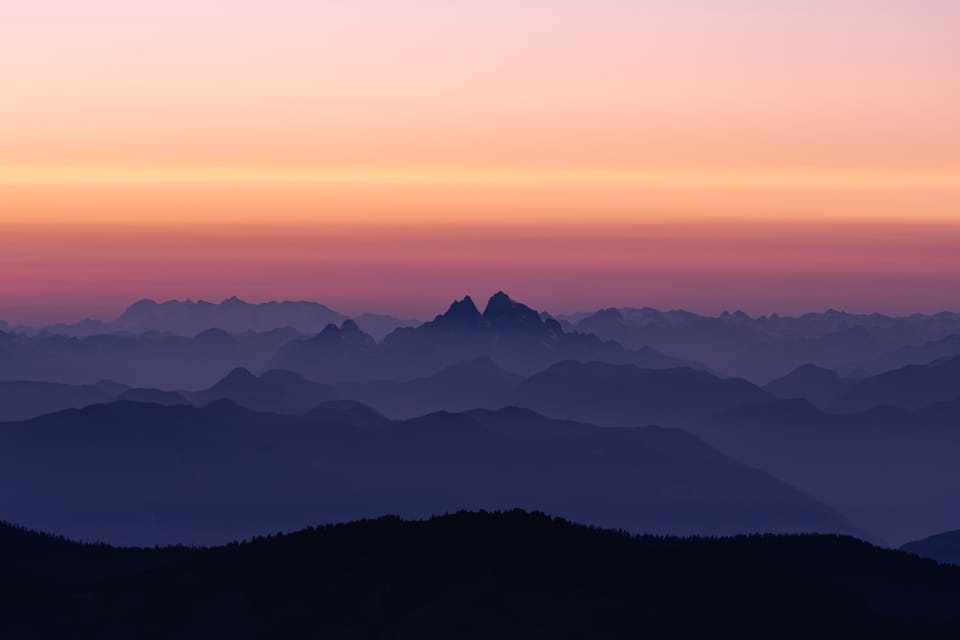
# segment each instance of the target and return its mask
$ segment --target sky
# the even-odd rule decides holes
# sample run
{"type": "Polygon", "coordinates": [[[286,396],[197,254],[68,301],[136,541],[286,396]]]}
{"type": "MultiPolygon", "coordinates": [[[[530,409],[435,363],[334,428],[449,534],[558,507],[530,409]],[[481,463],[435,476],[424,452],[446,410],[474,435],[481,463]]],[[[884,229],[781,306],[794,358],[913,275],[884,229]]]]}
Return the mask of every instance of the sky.
{"type": "Polygon", "coordinates": [[[6,0],[0,14],[0,320],[35,323],[111,316],[137,298],[316,299],[350,314],[368,310],[426,319],[466,293],[481,298],[501,288],[527,303],[559,313],[611,305],[791,313],[831,308],[902,313],[960,309],[960,4],[952,0],[552,0],[164,0],[6,0]]]}

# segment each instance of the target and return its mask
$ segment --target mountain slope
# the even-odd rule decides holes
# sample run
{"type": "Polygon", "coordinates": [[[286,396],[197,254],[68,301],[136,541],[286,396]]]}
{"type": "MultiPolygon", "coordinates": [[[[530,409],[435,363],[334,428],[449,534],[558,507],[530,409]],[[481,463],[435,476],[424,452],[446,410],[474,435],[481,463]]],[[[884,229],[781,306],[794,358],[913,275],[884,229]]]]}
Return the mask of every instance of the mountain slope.
{"type": "Polygon", "coordinates": [[[238,368],[210,388],[189,395],[194,404],[203,405],[220,400],[229,400],[249,409],[284,414],[296,414],[306,412],[324,403],[338,398],[338,394],[332,387],[312,382],[295,373],[275,370],[266,372],[259,377],[242,368],[238,368]]]}
{"type": "Polygon", "coordinates": [[[0,337],[0,380],[25,380],[80,385],[103,379],[117,380],[134,387],[173,389],[208,387],[236,367],[259,369],[278,348],[296,335],[283,331],[231,335],[221,330],[207,330],[192,338],[166,333],[129,334],[125,333],[103,334],[82,338],[50,334],[23,335],[15,334],[0,337]]]}
{"type": "Polygon", "coordinates": [[[960,529],[920,539],[906,544],[900,548],[904,551],[935,560],[939,562],[960,565],[960,529]]]}
{"type": "Polygon", "coordinates": [[[860,380],[829,404],[831,409],[846,412],[863,411],[874,407],[886,405],[906,409],[918,409],[932,403],[948,401],[960,398],[960,356],[935,361],[924,365],[912,365],[860,380]]]}
{"type": "Polygon", "coordinates": [[[510,404],[530,408],[553,417],[580,420],[597,424],[617,426],[636,426],[650,424],[677,426],[722,410],[771,399],[767,393],[744,380],[719,378],[709,373],[686,368],[656,370],[597,362],[571,362],[557,364],[525,380],[510,397],[510,404]]]}
{"type": "Polygon", "coordinates": [[[804,400],[780,400],[732,409],[690,426],[703,439],[737,459],[783,479],[850,517],[856,525],[888,542],[897,544],[916,539],[930,531],[945,530],[956,525],[956,496],[960,494],[960,468],[956,463],[956,454],[960,449],[960,401],[932,405],[916,411],[887,407],[851,414],[828,414],[804,400]]]}
{"type": "Polygon", "coordinates": [[[355,384],[335,385],[341,397],[353,399],[375,408],[392,417],[406,418],[437,411],[463,411],[476,408],[498,408],[505,405],[510,394],[521,382],[523,378],[502,368],[488,357],[480,357],[473,360],[452,365],[443,369],[432,375],[403,382],[386,381],[355,384]]]}
{"type": "Polygon", "coordinates": [[[111,401],[116,397],[112,390],[105,385],[73,385],[39,382],[18,381],[14,382],[0,382],[0,421],[9,421],[25,419],[70,408],[77,408],[93,404],[111,401]]]}
{"type": "Polygon", "coordinates": [[[31,526],[84,538],[147,544],[169,541],[212,542],[250,535],[259,530],[293,529],[312,521],[328,522],[386,513],[422,516],[464,508],[543,508],[582,521],[636,531],[688,533],[731,533],[749,531],[854,531],[843,518],[770,476],[743,466],[684,433],[656,428],[621,430],[551,421],[534,414],[433,414],[381,426],[350,404],[328,405],[306,416],[285,416],[249,411],[225,400],[201,408],[120,403],[94,406],[0,426],[0,499],[6,517],[31,526]]]}
{"type": "Polygon", "coordinates": [[[952,334],[938,340],[929,341],[918,345],[906,345],[860,365],[864,370],[880,373],[912,365],[928,364],[936,360],[953,357],[960,356],[960,334],[952,334]]]}
{"type": "Polygon", "coordinates": [[[763,386],[764,390],[774,396],[782,398],[801,398],[806,399],[818,406],[824,407],[828,405],[849,388],[857,382],[853,379],[843,378],[835,371],[810,364],[805,364],[790,373],[763,386]]]}

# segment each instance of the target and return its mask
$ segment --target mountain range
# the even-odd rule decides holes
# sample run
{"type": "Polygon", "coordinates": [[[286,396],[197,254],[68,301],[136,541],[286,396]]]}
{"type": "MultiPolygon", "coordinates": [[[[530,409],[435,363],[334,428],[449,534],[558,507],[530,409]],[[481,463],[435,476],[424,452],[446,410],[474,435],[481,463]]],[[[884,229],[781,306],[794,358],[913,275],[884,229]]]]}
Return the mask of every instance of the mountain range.
{"type": "MultiPolygon", "coordinates": [[[[400,381],[432,375],[444,368],[471,359],[489,357],[510,371],[527,375],[555,363],[570,359],[630,363],[649,368],[685,366],[704,368],[696,363],[669,356],[649,348],[631,350],[588,334],[564,332],[556,321],[542,320],[537,312],[501,293],[492,297],[481,315],[469,297],[454,303],[447,312],[417,327],[400,327],[390,332],[379,342],[350,318],[339,324],[328,324],[318,333],[307,336],[290,328],[230,333],[220,328],[207,329],[190,338],[169,331],[140,333],[118,332],[75,337],[51,333],[0,333],[0,380],[25,380],[89,385],[103,379],[114,379],[135,387],[194,389],[209,387],[230,370],[241,367],[256,371],[279,369],[297,372],[315,381],[327,383],[353,383],[389,380],[400,381]]],[[[183,305],[176,302],[166,323],[173,326],[183,305]]],[[[153,313],[157,303],[142,303],[131,315],[137,319],[141,307],[153,313]]],[[[206,305],[217,311],[204,312],[220,318],[223,305],[206,305]]],[[[228,305],[247,309],[251,305],[237,301],[228,305]]]]}
{"type": "Polygon", "coordinates": [[[911,364],[921,364],[941,357],[960,354],[956,336],[960,335],[960,314],[945,312],[933,315],[914,314],[906,317],[892,317],[879,314],[853,314],[835,310],[792,317],[776,315],[752,317],[741,311],[710,317],[681,310],[663,311],[650,308],[606,308],[595,312],[556,316],[566,329],[592,333],[602,338],[615,340],[628,348],[648,346],[679,357],[701,362],[714,370],[760,383],[766,383],[808,363],[850,374],[858,372],[873,374],[911,364]]]}
{"type": "MultiPolygon", "coordinates": [[[[199,391],[132,387],[107,380],[88,385],[69,385],[22,381],[0,382],[0,420],[27,418],[62,409],[119,399],[138,400],[166,404],[204,404],[226,398],[249,408],[285,413],[301,413],[323,402],[335,399],[359,400],[394,418],[409,417],[440,410],[460,411],[475,408],[497,408],[508,405],[526,406],[554,416],[613,426],[636,426],[648,424],[683,427],[702,418],[737,407],[782,399],[801,398],[830,413],[855,413],[882,406],[914,410],[960,398],[960,357],[944,359],[861,378],[844,378],[835,371],[807,364],[761,388],[743,379],[726,378],[701,370],[684,367],[653,369],[627,364],[568,361],[553,364],[529,376],[517,375],[485,355],[448,365],[429,375],[402,381],[385,380],[321,383],[290,370],[269,370],[258,376],[243,366],[199,391]]],[[[337,357],[337,348],[328,348],[326,366],[347,360],[354,351],[349,347],[337,357]]],[[[373,352],[379,348],[355,328],[349,329],[373,352]]],[[[340,328],[331,327],[325,335],[344,333],[340,328]]],[[[205,364],[212,374],[213,361],[205,364]]]]}
{"type": "Polygon", "coordinates": [[[347,320],[340,328],[331,325],[315,337],[287,343],[270,363],[271,367],[296,371],[321,382],[361,382],[382,379],[402,380],[430,375],[445,367],[481,357],[489,357],[508,370],[525,376],[561,361],[573,359],[635,364],[648,368],[664,368],[682,366],[703,367],[699,364],[671,357],[648,347],[632,350],[589,334],[564,331],[557,321],[542,318],[537,311],[499,292],[491,297],[482,314],[469,296],[454,302],[445,313],[417,327],[400,328],[389,334],[379,343],[360,331],[357,325],[347,320]]]}
{"type": "Polygon", "coordinates": [[[769,475],[741,465],[683,431],[658,428],[612,429],[549,419],[525,409],[478,410],[460,413],[435,413],[403,421],[374,420],[352,403],[332,403],[298,417],[258,412],[221,400],[201,408],[121,402],[49,414],[29,421],[0,424],[0,499],[6,519],[84,539],[130,544],[222,542],[271,530],[292,530],[311,522],[333,522],[390,513],[416,518],[463,508],[523,508],[545,510],[581,521],[638,532],[720,534],[756,531],[789,532],[857,532],[843,517],[769,475]]]}
{"type": "MultiPolygon", "coordinates": [[[[95,354],[109,338],[152,343],[192,338],[206,332],[229,334],[246,347],[246,352],[233,354],[229,362],[218,360],[219,370],[242,366],[258,370],[291,369],[325,382],[356,382],[383,379],[399,380],[430,375],[446,365],[486,355],[516,373],[528,374],[565,359],[629,363],[650,368],[686,365],[766,383],[808,363],[837,371],[845,377],[869,375],[960,354],[960,315],[951,313],[901,317],[833,311],[790,318],[776,315],[755,317],[739,312],[710,317],[683,311],[660,311],[648,308],[617,308],[555,317],[516,302],[501,292],[493,296],[482,313],[468,296],[429,323],[401,320],[386,315],[362,314],[352,319],[319,303],[287,301],[251,304],[234,297],[217,304],[201,301],[138,301],[111,322],[86,321],[72,325],[59,324],[38,329],[0,325],[14,362],[0,367],[0,379],[27,379],[90,384],[101,378],[124,378],[117,373],[136,374],[128,367],[84,366],[69,362],[60,374],[44,370],[44,347],[79,352],[93,339],[95,354]],[[17,361],[17,344],[31,339],[39,342],[39,356],[33,366],[17,361]],[[351,366],[340,376],[316,361],[327,359],[351,366]],[[51,346],[68,338],[77,338],[80,344],[51,346]],[[396,363],[413,353],[417,356],[409,366],[396,363]],[[379,376],[361,369],[380,369],[379,376]],[[262,343],[262,349],[251,348],[250,343],[262,343]],[[428,358],[423,349],[435,352],[428,358]]],[[[161,376],[151,380],[123,379],[137,386],[161,386],[161,376]]],[[[212,384],[214,377],[197,375],[190,383],[196,387],[212,384]]],[[[175,343],[160,347],[170,354],[177,352],[175,343]]],[[[147,368],[163,372],[163,361],[147,368]]],[[[138,345],[140,360],[150,348],[138,345]]],[[[122,352],[131,345],[115,345],[122,352]]]]}
{"type": "MultiPolygon", "coordinates": [[[[76,533],[131,536],[220,541],[225,533],[254,534],[259,520],[286,530],[314,521],[310,517],[349,519],[396,510],[419,517],[456,508],[539,507],[594,523],[665,532],[803,530],[765,513],[749,513],[730,501],[735,493],[728,467],[695,471],[687,486],[655,464],[641,471],[655,434],[687,430],[699,444],[738,467],[745,465],[846,522],[829,526],[894,545],[958,527],[952,503],[960,488],[954,453],[960,450],[960,356],[948,354],[954,346],[952,313],[896,319],[831,312],[792,318],[752,318],[739,312],[711,319],[678,312],[607,310],[574,318],[554,319],[499,292],[481,310],[466,296],[428,323],[395,329],[379,341],[350,318],[309,335],[291,328],[235,333],[213,327],[188,338],[171,332],[118,332],[76,337],[46,333],[0,332],[0,419],[8,448],[8,488],[0,491],[0,506],[15,505],[17,520],[53,529],[72,521],[76,533]],[[685,334],[732,351],[748,345],[762,328],[771,353],[783,354],[783,344],[807,344],[811,360],[762,386],[647,347],[633,349],[569,327],[594,328],[613,321],[649,332],[666,323],[674,338],[685,334]],[[866,366],[830,368],[817,363],[814,343],[837,353],[856,351],[848,340],[900,345],[866,366]],[[686,521],[690,499],[714,481],[723,495],[707,494],[702,518],[686,521]],[[648,520],[633,516],[630,499],[648,512],[648,520]],[[875,374],[869,370],[899,362],[910,364],[875,374]],[[455,474],[437,460],[455,461],[462,466],[455,474]],[[602,453],[622,449],[630,463],[602,453]],[[23,478],[32,484],[23,496],[16,495],[23,478]],[[629,438],[644,433],[646,450],[629,438]],[[480,467],[470,455],[488,455],[480,467]],[[624,494],[614,480],[630,486],[624,494]]],[[[177,303],[159,311],[148,303],[127,318],[196,318],[235,306],[248,315],[261,307],[229,300],[196,313],[177,303]]],[[[686,474],[699,454],[686,447],[677,468],[686,474]]],[[[761,510],[769,506],[768,492],[756,503],[761,510]]]]}
{"type": "MultiPolygon", "coordinates": [[[[187,300],[170,300],[162,302],[146,299],[135,302],[112,321],[85,320],[74,324],[56,324],[37,328],[17,327],[17,331],[29,333],[50,333],[75,337],[86,337],[107,333],[141,333],[158,332],[190,337],[207,330],[217,329],[231,333],[262,333],[280,329],[290,329],[303,334],[317,333],[330,324],[340,324],[350,317],[317,302],[299,301],[274,301],[262,303],[249,303],[234,296],[219,303],[187,300]]],[[[367,332],[379,339],[396,328],[420,324],[415,320],[405,320],[382,314],[365,313],[352,318],[367,332]]],[[[0,329],[9,330],[9,325],[2,323],[0,329]]]]}

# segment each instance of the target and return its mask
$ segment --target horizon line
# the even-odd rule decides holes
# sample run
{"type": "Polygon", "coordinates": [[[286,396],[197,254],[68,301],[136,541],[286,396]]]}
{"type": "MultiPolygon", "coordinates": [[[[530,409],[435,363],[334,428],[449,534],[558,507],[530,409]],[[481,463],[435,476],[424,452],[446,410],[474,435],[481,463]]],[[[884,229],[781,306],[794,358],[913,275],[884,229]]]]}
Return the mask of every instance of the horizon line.
{"type": "MultiPolygon", "coordinates": [[[[449,305],[466,297],[474,297],[470,294],[463,294],[463,297],[455,298],[439,313],[435,313],[428,319],[383,311],[372,311],[368,310],[357,313],[345,313],[324,302],[314,299],[275,299],[251,300],[235,295],[224,298],[218,303],[204,298],[171,298],[167,299],[147,297],[140,298],[120,307],[116,316],[109,319],[90,317],[85,317],[71,322],[64,320],[44,323],[8,322],[0,315],[0,322],[4,322],[11,328],[24,327],[34,329],[43,328],[62,324],[67,325],[90,321],[108,324],[116,320],[126,311],[137,304],[148,301],[158,305],[167,303],[196,304],[204,303],[215,306],[234,300],[251,305],[295,303],[317,304],[325,307],[330,311],[352,319],[366,314],[391,316],[399,320],[409,320],[424,323],[446,312],[449,305]]],[[[651,310],[660,313],[682,312],[707,318],[720,318],[726,315],[744,314],[752,320],[768,319],[775,317],[782,319],[800,318],[806,315],[825,315],[831,313],[858,316],[881,316],[893,319],[902,319],[916,316],[933,317],[944,314],[960,315],[960,309],[954,310],[944,308],[938,311],[924,312],[913,312],[901,314],[876,311],[850,311],[833,307],[820,310],[812,310],[799,313],[781,313],[774,311],[763,313],[751,313],[739,308],[726,308],[720,312],[696,312],[683,307],[660,308],[647,305],[641,306],[623,304],[600,306],[596,308],[554,313],[543,309],[533,309],[539,313],[544,313],[553,317],[584,314],[591,315],[610,309],[651,310]]],[[[20,311],[30,308],[41,310],[44,306],[19,306],[20,311]]],[[[506,294],[516,302],[523,302],[506,294]]]]}

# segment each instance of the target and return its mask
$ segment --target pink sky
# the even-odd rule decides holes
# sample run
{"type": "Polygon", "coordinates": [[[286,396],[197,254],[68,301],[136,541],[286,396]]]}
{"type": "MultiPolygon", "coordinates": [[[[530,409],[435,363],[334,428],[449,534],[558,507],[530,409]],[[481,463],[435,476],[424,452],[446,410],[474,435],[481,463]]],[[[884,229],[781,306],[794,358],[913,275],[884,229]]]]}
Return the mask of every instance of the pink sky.
{"type": "Polygon", "coordinates": [[[538,306],[559,312],[610,305],[681,307],[702,311],[798,312],[832,307],[905,313],[960,308],[960,67],[960,4],[951,1],[759,0],[672,1],[578,0],[213,1],[33,0],[0,10],[0,319],[36,322],[110,316],[136,298],[313,298],[349,312],[371,309],[428,318],[464,292],[482,297],[501,288],[538,306]]]}

